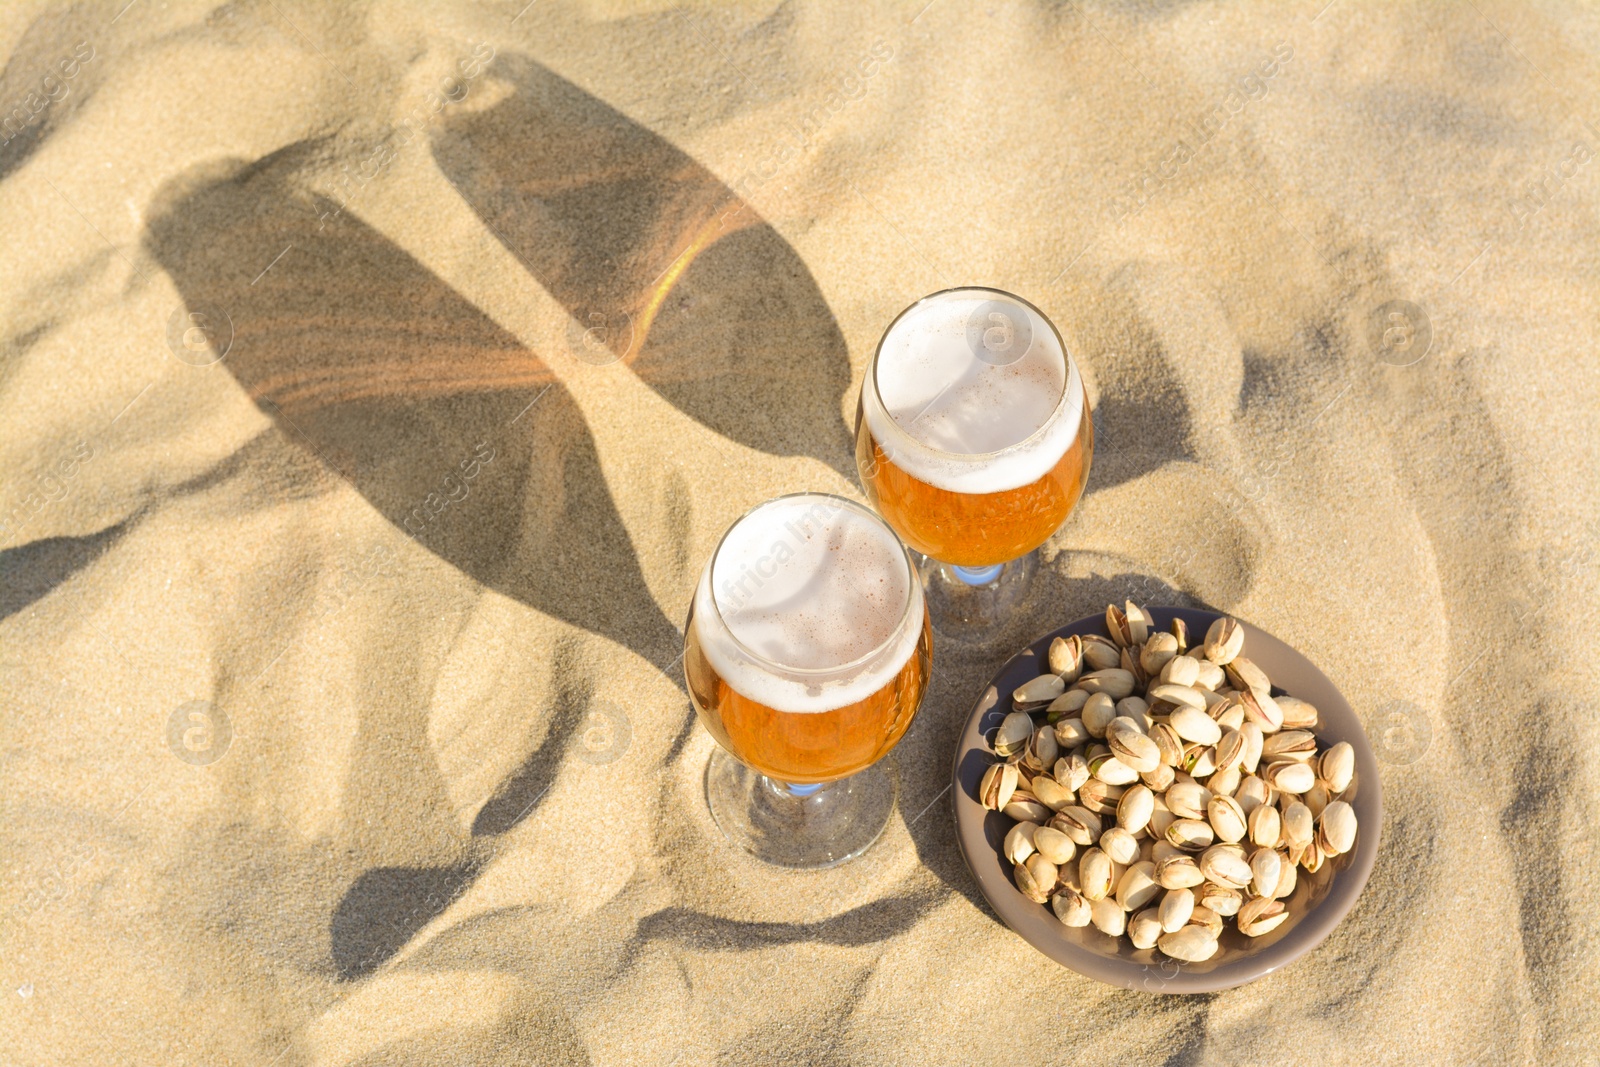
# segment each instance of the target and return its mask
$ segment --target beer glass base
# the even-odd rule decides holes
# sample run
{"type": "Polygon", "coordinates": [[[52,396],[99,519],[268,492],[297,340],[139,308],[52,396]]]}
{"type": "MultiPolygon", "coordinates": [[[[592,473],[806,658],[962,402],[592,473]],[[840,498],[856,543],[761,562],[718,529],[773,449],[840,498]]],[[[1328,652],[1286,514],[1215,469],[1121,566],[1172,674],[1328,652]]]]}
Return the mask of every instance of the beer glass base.
{"type": "Polygon", "coordinates": [[[971,644],[984,644],[1001,636],[1025,600],[1038,566],[1038,555],[1036,551],[996,567],[963,568],[920,555],[920,569],[933,626],[940,636],[971,644]]]}
{"type": "Polygon", "coordinates": [[[790,786],[751,769],[720,747],[713,752],[705,772],[706,799],[715,821],[728,840],[766,863],[793,869],[819,869],[837,866],[865,852],[881,835],[895,808],[897,785],[893,771],[884,760],[850,777],[818,786],[790,786]]]}

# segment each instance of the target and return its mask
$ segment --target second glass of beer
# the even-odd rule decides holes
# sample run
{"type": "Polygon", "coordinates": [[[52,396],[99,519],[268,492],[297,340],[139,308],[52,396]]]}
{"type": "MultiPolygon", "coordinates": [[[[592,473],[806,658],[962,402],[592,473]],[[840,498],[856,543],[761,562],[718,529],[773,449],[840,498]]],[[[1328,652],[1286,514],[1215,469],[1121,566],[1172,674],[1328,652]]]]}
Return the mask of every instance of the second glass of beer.
{"type": "Polygon", "coordinates": [[[729,529],[700,577],[685,630],[684,675],[700,720],[721,746],[708,764],[704,786],[713,817],[729,839],[769,863],[798,868],[828,867],[857,855],[876,840],[892,814],[896,792],[893,776],[878,763],[903,736],[926,691],[931,661],[931,635],[917,570],[893,531],[867,507],[835,496],[806,493],[777,498],[750,511],[729,529]]]}
{"type": "Polygon", "coordinates": [[[969,286],[935,293],[906,308],[888,327],[868,368],[857,416],[857,462],[865,495],[907,544],[924,557],[922,571],[933,621],[941,633],[979,641],[992,637],[1025,595],[1036,565],[1036,550],[1063,524],[1082,494],[1092,460],[1093,429],[1082,379],[1056,327],[1033,304],[1003,291],[969,286]]]}

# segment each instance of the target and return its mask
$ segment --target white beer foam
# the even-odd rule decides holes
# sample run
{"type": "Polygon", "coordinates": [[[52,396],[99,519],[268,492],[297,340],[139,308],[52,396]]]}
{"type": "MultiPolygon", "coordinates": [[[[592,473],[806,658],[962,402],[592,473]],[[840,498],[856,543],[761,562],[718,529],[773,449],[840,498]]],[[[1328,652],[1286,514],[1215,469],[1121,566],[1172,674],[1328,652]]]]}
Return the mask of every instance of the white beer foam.
{"type": "Polygon", "coordinates": [[[961,493],[996,493],[1030,484],[1050,471],[1074,441],[1084,412],[1081,378],[1050,323],[1027,305],[990,290],[962,289],[936,294],[913,306],[893,323],[881,343],[863,394],[863,409],[869,430],[894,464],[916,478],[938,488],[961,493]],[[1022,354],[982,350],[984,337],[1001,341],[1030,338],[1022,354]]]}
{"type": "Polygon", "coordinates": [[[923,626],[923,597],[897,537],[872,514],[825,496],[809,495],[777,499],[753,511],[732,528],[701,578],[695,594],[694,623],[701,647],[715,672],[743,696],[783,712],[827,712],[864,699],[890,683],[916,648],[923,626]],[[853,663],[888,642],[888,647],[857,668],[824,675],[794,673],[798,671],[824,671],[853,663]],[[740,647],[793,671],[782,671],[753,661],[740,647]],[[909,592],[912,605],[903,614],[909,592]]]}

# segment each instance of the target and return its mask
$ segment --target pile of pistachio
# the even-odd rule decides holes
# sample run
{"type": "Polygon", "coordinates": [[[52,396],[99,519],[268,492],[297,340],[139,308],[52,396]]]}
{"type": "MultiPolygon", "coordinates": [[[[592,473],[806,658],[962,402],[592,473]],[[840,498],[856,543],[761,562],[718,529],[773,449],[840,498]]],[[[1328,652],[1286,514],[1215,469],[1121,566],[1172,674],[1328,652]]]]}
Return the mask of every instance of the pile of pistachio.
{"type": "Polygon", "coordinates": [[[1000,759],[981,779],[981,803],[1017,821],[1002,843],[1018,889],[1073,928],[1091,924],[1112,937],[1127,935],[1137,950],[1156,948],[1179,961],[1200,962],[1214,955],[1227,918],[1246,936],[1262,936],[1285,922],[1299,867],[1313,874],[1332,858],[1353,849],[1357,832],[1356,812],[1341,797],[1351,784],[1355,755],[1348,742],[1318,748],[1318,711],[1304,700],[1272,695],[1269,677],[1242,654],[1244,631],[1232,617],[1215,620],[1201,644],[1193,647],[1181,618],[1167,631],[1153,630],[1149,614],[1131,602],[1106,609],[1110,640],[1096,635],[1054,639],[1048,651],[1049,671],[1013,691],[1014,710],[1003,719],[991,742],[1000,759]]]}

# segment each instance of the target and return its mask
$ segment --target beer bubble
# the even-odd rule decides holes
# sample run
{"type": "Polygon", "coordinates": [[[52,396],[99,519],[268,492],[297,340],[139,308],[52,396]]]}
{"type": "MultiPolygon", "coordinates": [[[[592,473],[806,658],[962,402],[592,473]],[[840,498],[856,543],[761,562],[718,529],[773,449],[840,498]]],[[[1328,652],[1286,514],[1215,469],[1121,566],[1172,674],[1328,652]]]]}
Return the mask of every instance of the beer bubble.
{"type": "Polygon", "coordinates": [[[190,701],[176,708],[169,717],[166,730],[168,748],[182,761],[197,766],[207,766],[220,760],[230,747],[233,734],[231,723],[224,709],[202,699],[190,701]]]}
{"type": "Polygon", "coordinates": [[[191,308],[180,304],[172,311],[167,322],[166,337],[168,348],[180,361],[192,366],[206,366],[216,363],[227,356],[234,339],[234,328],[231,318],[225,310],[210,308],[191,308]]]}
{"type": "Polygon", "coordinates": [[[1415,303],[1403,300],[1391,300],[1373,309],[1369,315],[1367,333],[1369,345],[1374,355],[1383,363],[1397,367],[1411,366],[1423,359],[1431,348],[1432,338],[1431,320],[1424,309],[1415,303]]]}

